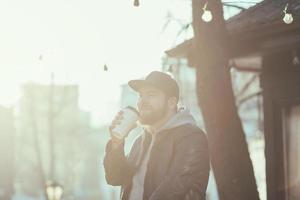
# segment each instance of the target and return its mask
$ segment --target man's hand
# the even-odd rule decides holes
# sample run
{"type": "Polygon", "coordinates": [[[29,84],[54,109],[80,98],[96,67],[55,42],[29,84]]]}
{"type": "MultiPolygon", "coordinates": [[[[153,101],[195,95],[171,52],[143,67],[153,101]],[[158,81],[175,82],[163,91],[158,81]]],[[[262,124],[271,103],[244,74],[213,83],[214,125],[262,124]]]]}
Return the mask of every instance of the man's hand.
{"type": "Polygon", "coordinates": [[[123,110],[119,111],[111,123],[110,127],[109,125],[109,130],[111,138],[112,146],[114,149],[118,148],[124,141],[124,139],[120,139],[116,137],[112,134],[112,130],[119,124],[120,124],[123,118],[123,111],[121,111],[123,110]]]}

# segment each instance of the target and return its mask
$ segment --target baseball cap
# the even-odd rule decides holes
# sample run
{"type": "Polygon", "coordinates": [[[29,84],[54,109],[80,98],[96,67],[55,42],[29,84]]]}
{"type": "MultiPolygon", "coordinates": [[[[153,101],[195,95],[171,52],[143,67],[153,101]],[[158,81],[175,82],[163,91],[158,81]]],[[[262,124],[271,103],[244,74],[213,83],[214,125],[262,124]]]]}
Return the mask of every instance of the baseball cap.
{"type": "Polygon", "coordinates": [[[145,79],[134,80],[130,80],[128,83],[129,86],[134,90],[138,92],[139,92],[142,87],[147,86],[152,86],[163,91],[166,94],[171,97],[175,96],[178,100],[179,98],[179,88],[177,83],[171,76],[166,73],[158,71],[154,71],[147,75],[145,79]]]}

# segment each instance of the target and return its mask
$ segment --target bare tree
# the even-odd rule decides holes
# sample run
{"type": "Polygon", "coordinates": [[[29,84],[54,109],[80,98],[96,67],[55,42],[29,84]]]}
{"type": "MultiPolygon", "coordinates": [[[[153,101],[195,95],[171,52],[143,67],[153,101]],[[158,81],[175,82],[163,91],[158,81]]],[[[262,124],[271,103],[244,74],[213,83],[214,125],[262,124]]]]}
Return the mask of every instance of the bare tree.
{"type": "Polygon", "coordinates": [[[208,1],[200,0],[192,0],[193,23],[194,37],[194,64],[196,68],[197,82],[197,92],[199,104],[202,110],[205,124],[208,135],[212,167],[215,175],[219,196],[221,200],[259,200],[253,169],[249,154],[245,137],[240,118],[239,118],[235,101],[228,64],[229,60],[227,53],[230,49],[229,36],[225,26],[225,21],[223,15],[223,6],[221,0],[212,0],[208,1]],[[207,24],[201,20],[202,9],[207,1],[209,8],[213,14],[213,20],[207,24]]]}
{"type": "Polygon", "coordinates": [[[42,151],[40,147],[39,138],[39,133],[36,118],[36,110],[34,106],[35,104],[35,98],[34,91],[28,91],[29,93],[29,100],[28,104],[29,108],[29,112],[30,116],[29,115],[30,124],[32,128],[34,140],[34,148],[36,153],[37,161],[37,170],[38,176],[40,179],[40,187],[43,189],[46,183],[46,177],[43,165],[42,158],[42,151]]]}
{"type": "MultiPolygon", "coordinates": [[[[27,159],[26,164],[31,166],[31,171],[35,173],[39,184],[38,188],[31,188],[37,191],[41,189],[44,191],[47,180],[58,178],[60,179],[55,181],[63,181],[63,179],[71,179],[74,175],[74,171],[70,168],[64,171],[64,177],[56,177],[56,168],[59,160],[56,157],[70,153],[67,149],[73,149],[76,145],[72,142],[68,143],[71,145],[63,145],[67,150],[59,152],[55,150],[56,144],[67,141],[65,141],[60,139],[69,135],[73,135],[72,140],[80,140],[75,133],[79,132],[79,126],[76,115],[78,114],[76,109],[77,109],[76,97],[72,92],[75,86],[69,86],[65,85],[59,86],[54,84],[54,79],[52,76],[50,85],[45,85],[30,83],[24,85],[21,109],[21,113],[22,117],[21,121],[23,130],[19,130],[24,134],[26,132],[32,135],[33,147],[31,143],[26,145],[33,149],[34,155],[37,158],[29,164],[27,159]],[[66,108],[70,110],[70,106],[75,109],[73,114],[69,120],[64,112],[66,108]],[[50,163],[46,167],[45,163],[50,163]],[[60,127],[62,123],[64,127],[60,127]]],[[[70,161],[74,164],[75,159],[73,159],[72,155],[65,155],[66,161],[70,161]]],[[[69,185],[65,188],[72,187],[72,182],[68,182],[69,185]]],[[[25,145],[24,141],[20,145],[21,146],[25,145]]]]}

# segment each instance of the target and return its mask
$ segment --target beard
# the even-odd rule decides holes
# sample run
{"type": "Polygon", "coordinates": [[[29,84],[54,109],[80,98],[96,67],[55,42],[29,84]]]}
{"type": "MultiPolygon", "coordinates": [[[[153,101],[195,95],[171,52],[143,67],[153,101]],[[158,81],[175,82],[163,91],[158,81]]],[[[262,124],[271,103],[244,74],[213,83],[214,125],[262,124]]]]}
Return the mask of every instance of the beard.
{"type": "Polygon", "coordinates": [[[159,108],[154,109],[153,107],[149,106],[145,106],[145,108],[143,108],[143,105],[140,112],[139,122],[143,125],[152,125],[156,122],[163,118],[166,115],[167,111],[167,102],[165,102],[163,106],[159,108]]]}

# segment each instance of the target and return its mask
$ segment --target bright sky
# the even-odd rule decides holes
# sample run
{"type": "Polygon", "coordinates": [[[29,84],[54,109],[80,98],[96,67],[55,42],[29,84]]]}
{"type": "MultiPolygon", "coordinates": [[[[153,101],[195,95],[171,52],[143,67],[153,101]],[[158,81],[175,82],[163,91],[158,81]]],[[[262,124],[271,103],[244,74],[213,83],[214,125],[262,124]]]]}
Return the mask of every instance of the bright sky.
{"type": "Polygon", "coordinates": [[[80,85],[80,106],[85,110],[92,112],[93,116],[104,122],[111,120],[105,112],[108,108],[118,104],[120,91],[120,85],[133,78],[138,78],[155,69],[160,69],[163,52],[172,46],[180,26],[175,22],[170,25],[166,32],[162,33],[162,28],[166,21],[167,10],[169,10],[176,14],[178,18],[189,19],[191,11],[190,1],[172,0],[140,0],[140,7],[133,7],[133,0],[23,0],[1,1],[0,8],[0,52],[1,56],[0,63],[0,104],[8,106],[17,105],[20,94],[19,85],[29,80],[44,83],[49,83],[51,70],[55,73],[55,82],[60,83],[74,83],[80,85]],[[108,72],[103,71],[104,64],[108,65],[108,72]]]}
{"type": "MultiPolygon", "coordinates": [[[[120,92],[120,85],[126,83],[130,79],[143,77],[152,70],[161,69],[161,61],[164,51],[174,46],[178,31],[183,27],[174,20],[163,33],[162,30],[169,10],[177,19],[181,19],[184,24],[191,21],[191,0],[140,0],[140,7],[133,7],[133,0],[10,0],[0,2],[0,56],[0,104],[7,106],[17,105],[20,95],[19,84],[29,81],[44,83],[50,83],[50,73],[55,72],[55,83],[78,84],[80,88],[80,104],[81,108],[92,113],[94,120],[101,122],[110,122],[113,113],[107,113],[110,108],[116,110],[118,105],[120,92]],[[108,65],[108,72],[103,71],[104,64],[108,65]]],[[[176,41],[178,43],[192,36],[191,30],[187,35],[183,34],[176,41]]]]}

